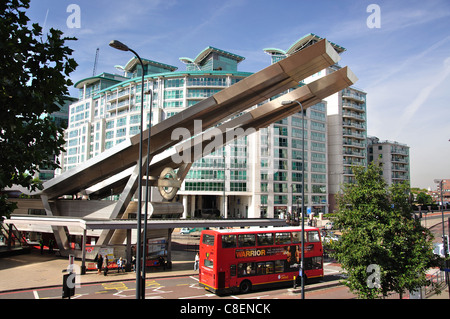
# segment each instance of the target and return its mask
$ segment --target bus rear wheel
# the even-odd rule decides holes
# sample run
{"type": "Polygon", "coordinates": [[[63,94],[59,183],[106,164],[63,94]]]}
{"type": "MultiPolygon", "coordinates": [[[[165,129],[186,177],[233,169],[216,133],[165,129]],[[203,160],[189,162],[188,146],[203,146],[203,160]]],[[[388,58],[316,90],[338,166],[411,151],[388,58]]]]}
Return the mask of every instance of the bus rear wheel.
{"type": "Polygon", "coordinates": [[[252,287],[252,285],[250,281],[246,280],[245,280],[241,282],[240,287],[240,292],[243,293],[247,293],[251,291],[252,287]]]}

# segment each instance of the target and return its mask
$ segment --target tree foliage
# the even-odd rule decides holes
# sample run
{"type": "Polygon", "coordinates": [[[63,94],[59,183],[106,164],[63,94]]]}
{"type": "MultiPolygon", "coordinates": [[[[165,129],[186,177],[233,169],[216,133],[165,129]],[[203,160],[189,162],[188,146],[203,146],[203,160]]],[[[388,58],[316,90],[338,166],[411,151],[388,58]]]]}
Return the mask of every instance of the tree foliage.
{"type": "Polygon", "coordinates": [[[395,292],[401,295],[408,290],[414,290],[426,284],[425,274],[429,267],[434,266],[436,261],[432,251],[432,235],[429,230],[421,226],[420,222],[413,218],[411,206],[409,202],[408,185],[402,184],[395,184],[388,188],[382,176],[382,170],[377,166],[372,164],[367,169],[363,167],[353,167],[356,183],[344,185],[342,193],[338,197],[338,211],[336,215],[335,225],[342,230],[342,236],[339,241],[333,243],[334,255],[348,276],[344,282],[349,288],[361,298],[373,299],[386,296],[390,293],[395,292]]]}
{"type": "Polygon", "coordinates": [[[417,194],[416,200],[418,204],[423,205],[430,205],[434,202],[433,201],[432,197],[424,192],[421,192],[417,194]]]}
{"type": "MultiPolygon", "coordinates": [[[[70,58],[73,50],[64,45],[66,41],[76,39],[64,37],[62,31],[51,28],[44,41],[42,31],[42,27],[35,23],[29,25],[29,20],[24,10],[29,8],[29,0],[9,0],[0,2],[0,105],[2,109],[0,120],[0,190],[17,184],[33,190],[41,186],[33,181],[33,176],[39,167],[56,168],[60,166],[54,159],[63,149],[64,142],[63,129],[58,127],[45,115],[50,114],[58,110],[56,103],[63,105],[63,98],[69,94],[68,87],[73,84],[68,76],[76,68],[77,64],[74,59],[70,58]]],[[[0,213],[7,214],[11,207],[3,196],[0,201],[0,213]]]]}

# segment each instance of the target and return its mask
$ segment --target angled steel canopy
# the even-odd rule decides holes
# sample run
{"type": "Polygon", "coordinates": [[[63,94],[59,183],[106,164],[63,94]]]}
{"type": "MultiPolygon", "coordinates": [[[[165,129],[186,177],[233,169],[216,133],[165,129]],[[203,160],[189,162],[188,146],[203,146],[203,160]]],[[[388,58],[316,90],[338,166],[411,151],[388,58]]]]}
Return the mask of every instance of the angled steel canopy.
{"type": "MultiPolygon", "coordinates": [[[[285,106],[280,103],[285,100],[296,100],[302,103],[304,109],[312,106],[329,96],[355,83],[357,79],[353,73],[347,66],[341,69],[315,81],[309,84],[296,89],[276,99],[266,103],[218,126],[214,128],[214,132],[208,131],[193,139],[180,143],[173,148],[155,157],[150,165],[150,176],[159,176],[162,170],[168,166],[174,169],[179,168],[187,163],[192,163],[214,150],[210,147],[212,134],[216,137],[220,131],[220,142],[213,143],[215,148],[219,148],[233,140],[249,133],[248,129],[253,129],[257,130],[298,112],[300,108],[297,103],[285,106]],[[188,161],[176,163],[172,160],[179,152],[185,152],[190,155],[188,161]],[[242,135],[226,134],[232,131],[242,135]]],[[[127,175],[117,175],[117,179],[112,178],[110,184],[104,185],[98,185],[92,189],[92,193],[87,194],[100,198],[108,196],[112,185],[118,189],[122,189],[127,181],[127,175]]],[[[155,181],[151,181],[152,186],[157,186],[155,181]]]]}
{"type": "MultiPolygon", "coordinates": [[[[188,130],[191,134],[194,133],[194,119],[202,120],[202,131],[212,127],[226,120],[232,116],[268,99],[277,94],[297,86],[300,81],[313,74],[338,62],[341,57],[325,39],[303,50],[244,79],[166,120],[151,127],[151,136],[152,142],[150,154],[151,157],[180,142],[170,139],[171,132],[178,127],[182,127],[188,130]]],[[[139,136],[137,135],[112,148],[45,183],[41,195],[45,195],[49,199],[54,199],[62,195],[75,194],[136,165],[138,158],[139,136]]],[[[145,130],[143,136],[145,145],[150,130],[145,130]]],[[[147,151],[144,146],[143,154],[147,151]]]]}

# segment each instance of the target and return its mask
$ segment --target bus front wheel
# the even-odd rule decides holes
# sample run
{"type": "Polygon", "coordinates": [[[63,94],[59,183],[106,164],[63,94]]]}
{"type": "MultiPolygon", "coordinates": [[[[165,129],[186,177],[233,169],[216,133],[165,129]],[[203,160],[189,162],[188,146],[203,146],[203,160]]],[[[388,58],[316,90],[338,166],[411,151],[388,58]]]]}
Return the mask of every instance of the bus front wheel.
{"type": "Polygon", "coordinates": [[[246,280],[245,280],[241,282],[240,287],[240,292],[243,293],[247,293],[251,291],[252,287],[252,285],[250,281],[246,280]]]}

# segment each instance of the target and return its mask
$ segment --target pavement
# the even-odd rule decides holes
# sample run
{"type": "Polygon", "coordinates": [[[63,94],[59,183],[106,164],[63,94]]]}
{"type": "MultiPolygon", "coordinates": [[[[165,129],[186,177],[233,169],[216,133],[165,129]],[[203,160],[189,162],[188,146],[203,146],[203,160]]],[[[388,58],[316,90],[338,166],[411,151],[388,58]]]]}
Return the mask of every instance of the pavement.
{"type": "MultiPolygon", "coordinates": [[[[36,249],[32,249],[30,253],[0,258],[0,293],[7,292],[55,287],[62,287],[63,275],[68,266],[69,262],[68,258],[64,257],[60,257],[47,251],[42,254],[36,249]]],[[[152,280],[165,277],[186,276],[197,275],[198,271],[193,271],[193,262],[196,251],[191,246],[175,245],[175,249],[172,252],[172,268],[164,270],[159,267],[149,267],[146,274],[146,278],[152,280]]],[[[117,270],[109,270],[107,277],[94,271],[88,271],[80,277],[81,284],[97,283],[132,280],[136,280],[136,274],[133,272],[124,272],[118,273],[117,270]]],[[[314,284],[309,284],[305,287],[307,291],[330,288],[331,287],[341,285],[340,280],[340,268],[338,264],[326,263],[325,268],[325,281],[314,284]]],[[[448,287],[440,295],[435,294],[427,299],[449,299],[448,287]]],[[[297,289],[290,289],[289,293],[295,294],[300,291],[297,289]]],[[[81,266],[81,260],[75,260],[75,265],[81,266]]]]}
{"type": "MultiPolygon", "coordinates": [[[[7,292],[32,289],[62,286],[64,271],[69,267],[69,259],[66,257],[60,257],[54,254],[49,254],[47,250],[41,255],[39,250],[32,248],[31,253],[0,258],[0,292],[7,292]]],[[[179,276],[197,275],[198,271],[193,270],[195,251],[172,251],[172,269],[168,269],[164,270],[160,267],[147,267],[146,278],[155,278],[179,276]]],[[[80,276],[81,284],[109,282],[131,280],[136,280],[136,272],[122,272],[118,273],[115,269],[109,271],[107,277],[102,274],[97,274],[97,271],[86,271],[86,274],[80,276]]],[[[81,260],[74,260],[75,267],[81,267],[81,260]]]]}

